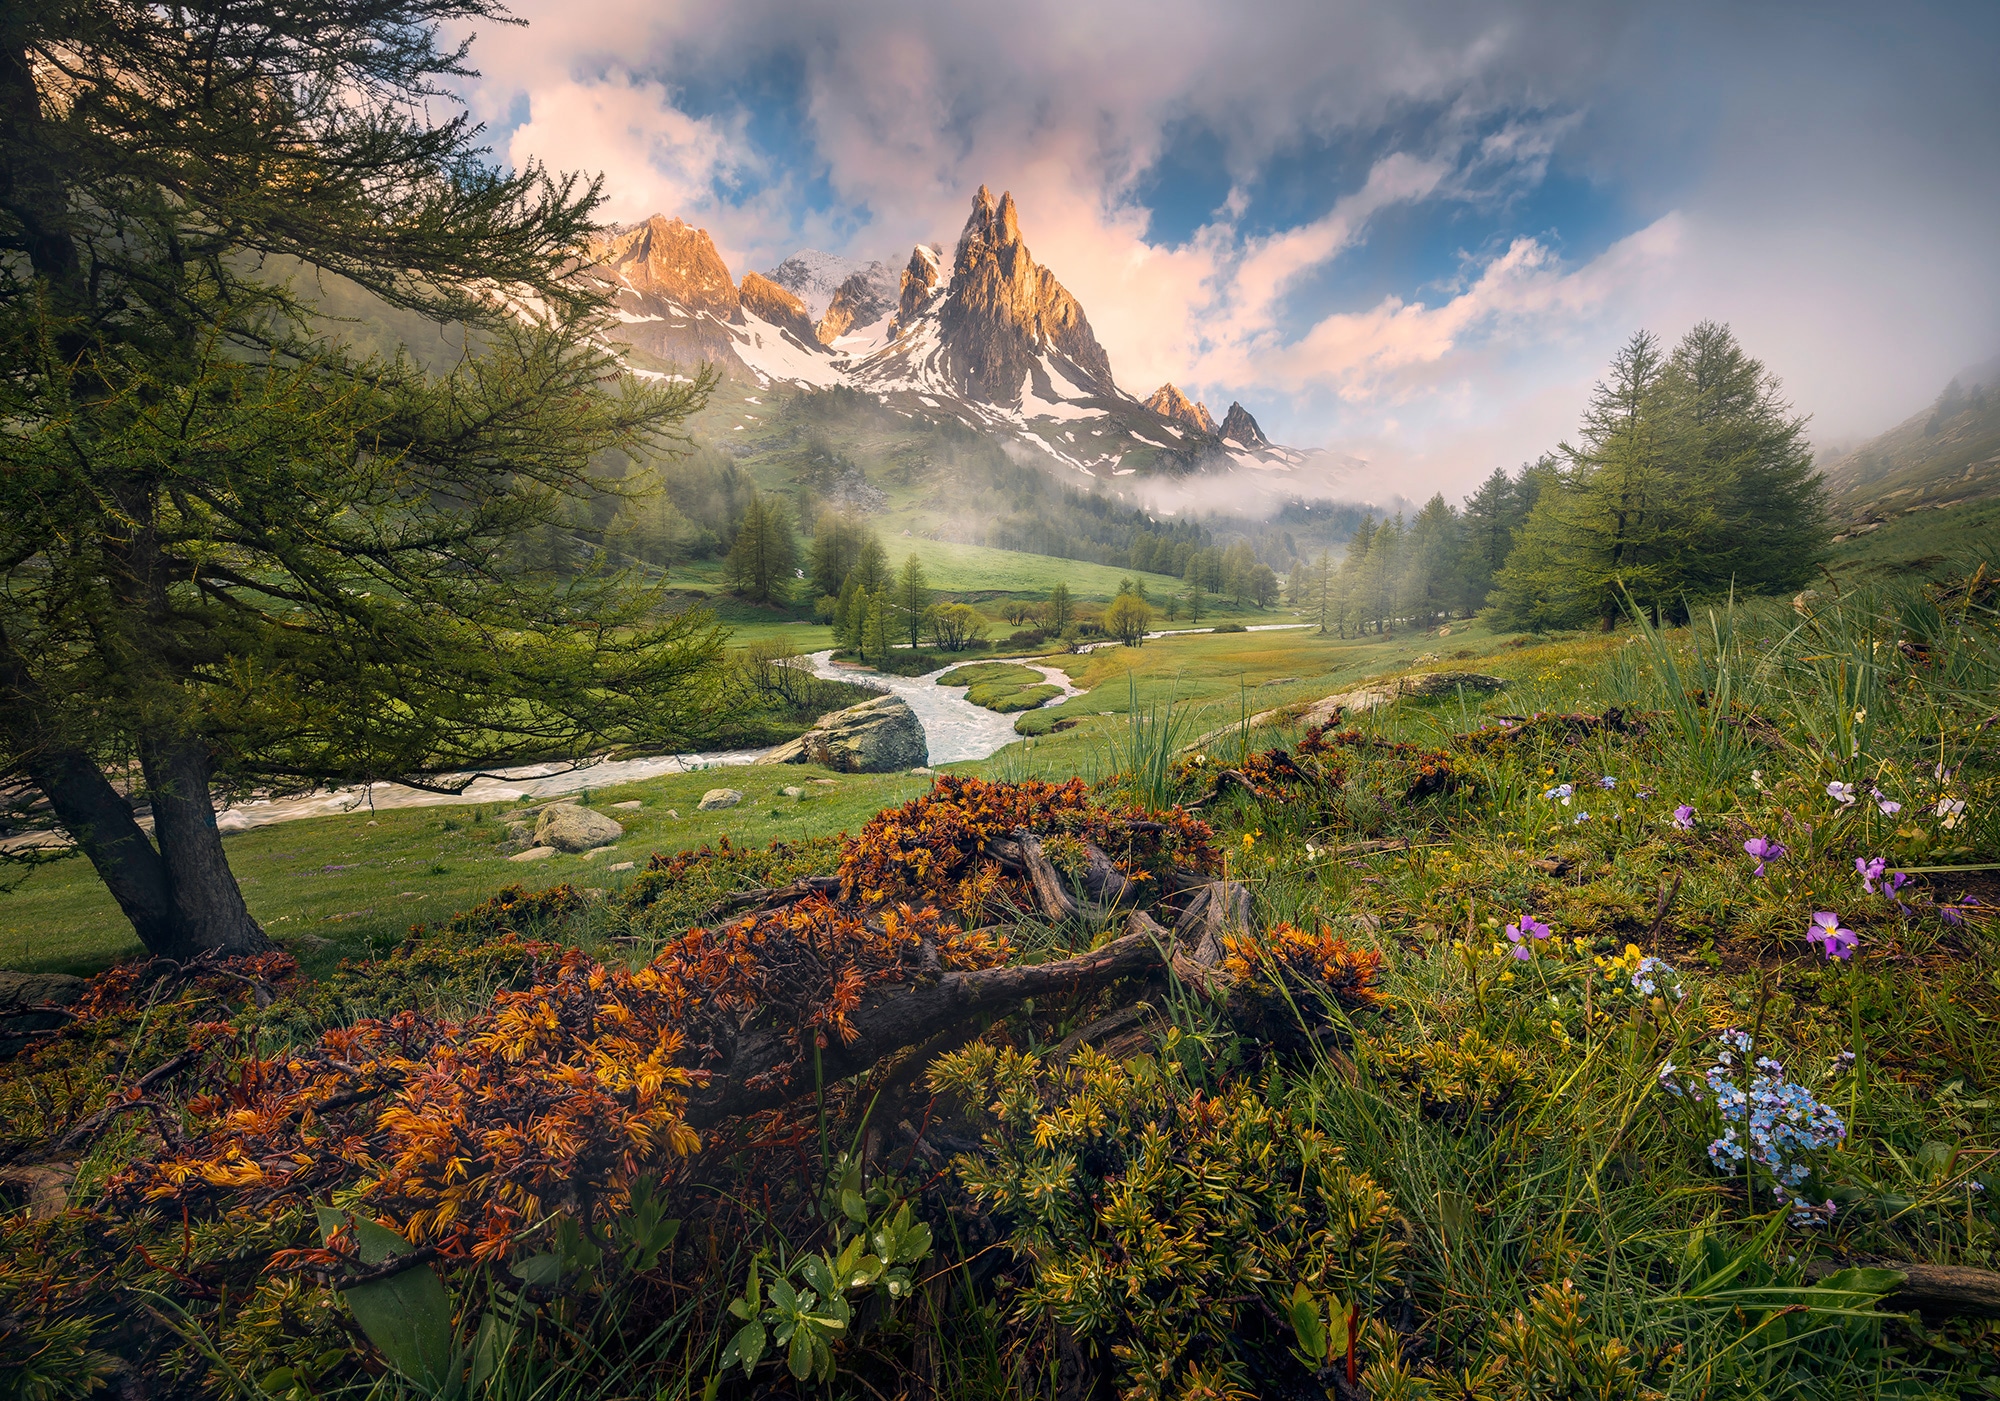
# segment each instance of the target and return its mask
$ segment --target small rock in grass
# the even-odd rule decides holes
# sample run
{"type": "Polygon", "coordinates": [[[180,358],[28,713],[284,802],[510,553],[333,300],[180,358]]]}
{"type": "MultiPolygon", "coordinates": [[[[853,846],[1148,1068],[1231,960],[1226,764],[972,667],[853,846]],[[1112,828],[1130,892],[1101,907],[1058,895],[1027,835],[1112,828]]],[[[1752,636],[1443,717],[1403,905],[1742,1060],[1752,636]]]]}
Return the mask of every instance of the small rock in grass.
{"type": "Polygon", "coordinates": [[[680,815],[676,809],[668,809],[666,813],[666,817],[672,820],[679,820],[680,815]]]}
{"type": "Polygon", "coordinates": [[[516,862],[537,861],[553,857],[556,853],[555,847],[545,846],[537,846],[508,857],[510,861],[516,862]]]}
{"type": "Polygon", "coordinates": [[[781,789],[782,796],[795,799],[803,796],[803,789],[797,786],[791,786],[789,785],[781,789]]]}
{"type": "Polygon", "coordinates": [[[421,899],[425,897],[419,892],[399,892],[397,898],[400,899],[421,899]]]}
{"type": "Polygon", "coordinates": [[[626,871],[634,869],[636,863],[632,861],[625,861],[613,864],[607,867],[607,873],[626,871]]]}
{"type": "Polygon", "coordinates": [[[638,810],[644,807],[643,800],[627,800],[611,804],[610,807],[615,810],[638,810]]]}
{"type": "Polygon", "coordinates": [[[741,791],[727,788],[717,788],[706,791],[697,807],[702,811],[713,811],[734,807],[742,801],[744,796],[741,791]]]}
{"type": "Polygon", "coordinates": [[[908,770],[909,776],[929,776],[933,775],[935,771],[931,768],[927,766],[918,766],[908,770]]]}

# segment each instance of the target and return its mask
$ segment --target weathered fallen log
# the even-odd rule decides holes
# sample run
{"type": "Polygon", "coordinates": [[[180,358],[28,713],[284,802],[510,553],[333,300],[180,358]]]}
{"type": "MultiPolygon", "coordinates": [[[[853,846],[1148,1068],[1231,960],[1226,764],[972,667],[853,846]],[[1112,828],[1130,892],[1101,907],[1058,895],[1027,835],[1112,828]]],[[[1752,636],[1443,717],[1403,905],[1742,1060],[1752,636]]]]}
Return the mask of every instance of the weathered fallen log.
{"type": "MultiPolygon", "coordinates": [[[[1013,1007],[1030,998],[1069,997],[1097,990],[1124,979],[1153,976],[1163,972],[1163,952],[1172,957],[1172,936],[1140,912],[1133,913],[1134,931],[1089,953],[1050,963],[947,973],[931,984],[892,987],[869,995],[848,1019],[855,1033],[848,1041],[833,1040],[819,1055],[819,1075],[828,1082],[861,1073],[889,1055],[977,1017],[1013,1007]]],[[[781,1072],[798,1058],[798,1029],[767,1029],[753,1023],[721,1051],[720,1064],[706,1068],[706,1082],[690,1093],[683,1117],[697,1129],[797,1099],[802,1089],[781,1072]]]]}
{"type": "Polygon", "coordinates": [[[1223,938],[1228,935],[1244,935],[1251,931],[1251,904],[1248,890],[1236,881],[1216,881],[1204,888],[1188,903],[1175,927],[1174,938],[1199,968],[1212,969],[1219,966],[1224,954],[1223,938]]]}
{"type": "MultiPolygon", "coordinates": [[[[1017,831],[1008,837],[988,839],[985,852],[1000,862],[1004,870],[1027,877],[1044,914],[1053,921],[1077,917],[1079,909],[1067,882],[1042,849],[1038,835],[1017,831]]],[[[1086,866],[1080,882],[1083,895],[1102,911],[1107,911],[1132,898],[1139,887],[1095,844],[1084,843],[1086,866]]]]}
{"type": "Polygon", "coordinates": [[[1938,1315],[2000,1318],[2000,1272],[1968,1267],[1935,1265],[1915,1262],[1872,1260],[1842,1262],[1817,1259],[1807,1265],[1807,1279],[1815,1282],[1857,1264],[1896,1271],[1904,1276],[1903,1283],[1881,1302],[1885,1311],[1917,1311],[1938,1315]]]}

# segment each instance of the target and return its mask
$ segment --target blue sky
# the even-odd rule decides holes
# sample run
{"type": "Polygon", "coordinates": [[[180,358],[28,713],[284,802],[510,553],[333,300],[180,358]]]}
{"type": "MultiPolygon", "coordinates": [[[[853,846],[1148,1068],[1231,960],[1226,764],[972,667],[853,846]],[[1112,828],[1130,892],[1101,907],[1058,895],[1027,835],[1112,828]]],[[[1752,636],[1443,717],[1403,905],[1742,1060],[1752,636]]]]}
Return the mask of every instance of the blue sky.
{"type": "Polygon", "coordinates": [[[1571,428],[1589,385],[1617,343],[1643,325],[1672,339],[1700,318],[1724,319],[1780,377],[1824,444],[1875,432],[1919,408],[1955,370],[2000,352],[2000,4],[1870,5],[1479,3],[1384,6],[1329,0],[1221,5],[1199,0],[1020,0],[1011,8],[904,0],[743,0],[731,7],[611,0],[586,8],[525,0],[526,27],[482,34],[473,52],[484,76],[466,92],[503,158],[604,173],[610,218],[675,213],[710,230],[737,275],[805,246],[901,263],[914,241],[950,241],[980,183],[1014,190],[1030,247],[1083,302],[1125,388],[1142,395],[1169,378],[1220,408],[1240,398],[1280,440],[1334,449],[1410,494],[1469,481],[1549,447],[1571,428]]]}

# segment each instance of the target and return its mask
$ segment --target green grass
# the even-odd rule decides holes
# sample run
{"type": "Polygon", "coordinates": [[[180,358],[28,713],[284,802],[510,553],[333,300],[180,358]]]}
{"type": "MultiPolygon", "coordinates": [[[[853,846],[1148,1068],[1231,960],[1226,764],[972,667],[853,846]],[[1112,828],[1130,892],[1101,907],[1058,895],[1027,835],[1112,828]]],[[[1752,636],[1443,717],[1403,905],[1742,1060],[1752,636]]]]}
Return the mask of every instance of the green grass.
{"type": "MultiPolygon", "coordinates": [[[[1479,1398],[1992,1397],[2000,1387],[2000,1326],[1973,1319],[1910,1319],[1873,1309],[1887,1281],[1844,1294],[1810,1284],[1806,1267],[1872,1259],[2000,1268],[2000,935],[1990,915],[1949,924],[1939,907],[1969,893],[1999,904],[2000,776],[1983,722],[2000,687],[2000,634],[1990,614],[1935,616],[1912,589],[1852,590],[1801,618],[1785,600],[1757,600],[1689,629],[1518,639],[1455,626],[1451,636],[1338,641],[1287,633],[1191,637],[1061,659],[1095,693],[1069,705],[1078,726],[959,769],[1005,778],[1083,774],[1159,801],[1206,798],[1208,772],[1168,763],[1186,732],[1385,672],[1463,666],[1509,679],[1498,695],[1400,703],[1357,720],[1367,743],[1342,748],[1338,781],[1255,799],[1234,790],[1202,807],[1266,930],[1284,921],[1380,954],[1383,1006],[1328,1013],[1307,979],[1290,982],[1259,1031],[1183,983],[1149,995],[1171,1030],[1151,1046],[1203,1093],[1146,1122],[1166,1145],[1246,1098],[1309,1125],[1393,1198],[1399,1286],[1366,1297],[1357,1351],[1373,1396],[1433,1397],[1393,1371],[1428,1364],[1485,1376],[1479,1398]],[[1722,1027],[1740,1028],[1849,1130],[1841,1147],[1810,1153],[1812,1200],[1839,1203],[1831,1221],[1794,1226],[1761,1180],[1712,1166],[1713,1106],[1661,1089],[1713,1063],[1722,1027]],[[1628,727],[1548,725],[1491,748],[1455,739],[1502,714],[1602,715],[1617,707],[1628,727]],[[1856,961],[1832,964],[1804,941],[1814,910],[1832,910],[1861,939],[1856,961]],[[1918,874],[1902,905],[1864,890],[1853,863],[1872,854],[1918,874]],[[1407,785],[1417,760],[1389,744],[1447,749],[1457,784],[1418,797],[1407,785]],[[1781,837],[1790,853],[1758,879],[1741,845],[1752,833],[1781,837]],[[1527,912],[1554,931],[1519,960],[1504,930],[1527,912]],[[1828,795],[1835,779],[1882,787],[1901,813],[1828,795]],[[1674,966],[1650,992],[1635,985],[1635,947],[1674,966]],[[1704,716],[1688,690],[1721,700],[1724,657],[1734,709],[1704,716]],[[1946,827],[1939,794],[1967,803],[1946,827]]],[[[1065,1175],[1056,1239],[1018,1213],[965,1211],[953,1168],[926,1169],[922,1207],[936,1231],[930,1281],[896,1322],[841,1342],[831,1394],[892,1395],[924,1384],[953,1397],[1049,1394],[1058,1365],[1045,1320],[1015,1315],[1028,1289],[1098,1321],[1104,1359],[1153,1302],[1042,1273],[1110,1201],[1180,1221],[1153,1172],[1111,1181],[1098,1154],[1057,1142],[1042,1167],[1065,1175]]],[[[638,1376],[607,1375],[605,1359],[640,1355],[617,1312],[543,1345],[567,1396],[700,1395],[748,1255],[816,1250],[826,1220],[783,1204],[814,1201],[822,1155],[866,1141],[860,1121],[880,1080],[828,1092],[791,1122],[800,1137],[755,1162],[759,1191],[736,1198],[722,1154],[705,1159],[673,1275],[705,1323],[671,1335],[638,1376]]],[[[436,886],[441,914],[514,877],[601,884],[576,857],[526,869],[479,857],[462,809],[324,819],[229,839],[258,913],[295,908],[350,941],[367,926],[326,922],[362,892],[410,889],[401,873],[426,860],[464,868],[436,886]]],[[[829,798],[787,803],[777,791],[817,772],[792,768],[685,776],[591,795],[648,801],[619,853],[839,830],[922,788],[905,776],[843,777],[829,798]],[[750,793],[740,809],[672,822],[711,783],[750,793]]],[[[1173,1280],[1196,1314],[1256,1300],[1241,1338],[1273,1379],[1259,1394],[1311,1394],[1309,1373],[1285,1373],[1293,1334],[1257,1315],[1300,1283],[1189,1273],[1173,1280]]],[[[1107,1010],[1089,999],[1017,1012],[995,1034],[1014,1050],[1042,1054],[1107,1010]]],[[[1019,956],[1037,959],[1098,931],[1016,925],[1019,956]]],[[[1202,1166],[1215,1183],[1255,1170],[1224,1149],[1202,1166]]],[[[1033,1131],[1073,1135],[1089,1116],[1050,1112],[1033,1131]]],[[[1296,743],[1288,725],[1254,731],[1255,745],[1296,743]]],[[[1122,1269],[1149,1248],[1138,1238],[1114,1251],[1122,1269]]],[[[581,927],[551,932],[611,955],[581,927]]],[[[1203,1252],[1260,1242],[1205,1239],[1203,1252]]],[[[1058,1103],[1076,1087],[1043,1082],[1058,1103]]]]}
{"type": "MultiPolygon", "coordinates": [[[[1844,584],[1890,581],[1913,574],[1930,576],[1949,571],[1953,561],[1963,559],[2000,540],[2000,501],[1987,500],[1946,510],[1915,509],[1890,519],[1879,528],[1836,543],[1828,568],[1844,584]]],[[[1814,586],[1826,592],[1826,584],[1814,586]]]]}
{"type": "MultiPolygon", "coordinates": [[[[723,837],[755,843],[837,832],[924,790],[927,780],[899,775],[832,775],[811,766],[736,766],[589,791],[588,804],[626,825],[626,836],[590,859],[564,854],[533,863],[515,863],[497,851],[509,809],[549,801],[581,801],[584,795],[501,806],[404,808],[300,820],[228,835],[223,842],[252,914],[309,969],[323,969],[399,939],[412,923],[438,920],[516,882],[536,888],[563,882],[618,891],[634,873],[609,873],[610,865],[693,848],[723,837]],[[741,806],[706,814],[695,810],[703,792],[714,787],[732,787],[746,794],[741,806]],[[646,803],[638,812],[612,811],[609,804],[634,798],[646,803]],[[789,785],[814,796],[796,800],[781,793],[789,785]],[[837,779],[831,789],[809,783],[822,776],[837,779]]],[[[22,971],[90,972],[142,951],[89,864],[74,858],[37,870],[13,893],[1,896],[0,966],[22,971]]]]}
{"type": "MultiPolygon", "coordinates": [[[[539,887],[564,880],[617,891],[630,875],[605,873],[613,863],[696,847],[726,834],[737,842],[826,834],[854,828],[872,812],[921,792],[925,781],[897,775],[841,775],[831,798],[786,799],[779,790],[825,775],[813,768],[744,766],[590,791],[590,806],[638,798],[647,804],[638,814],[613,813],[629,830],[613,854],[514,864],[492,849],[504,833],[504,808],[453,805],[307,819],[225,836],[225,848],[253,915],[308,966],[321,969],[397,938],[413,923],[438,919],[516,881],[539,887]],[[719,785],[746,792],[742,807],[704,815],[694,810],[703,790],[719,785]]],[[[1496,646],[1491,634],[1454,628],[1453,637],[1340,642],[1302,631],[1190,636],[1049,659],[1096,693],[1027,716],[1077,720],[1076,727],[955,770],[1002,776],[1064,777],[1101,772],[1103,744],[1119,721],[1101,719],[1099,711],[1122,715],[1130,702],[1124,676],[1134,674],[1142,706],[1177,697],[1211,727],[1237,718],[1240,702],[1253,711],[1322,694],[1364,674],[1401,668],[1454,643],[1453,651],[1496,646]]],[[[74,858],[39,869],[0,901],[0,967],[29,971],[91,972],[140,949],[89,864],[74,858]]],[[[971,663],[964,670],[999,665],[1041,684],[1037,673],[1006,663],[971,663]]]]}
{"type": "Polygon", "coordinates": [[[1062,688],[1047,682],[1041,673],[1025,666],[1001,662],[986,662],[960,666],[938,678],[938,685],[967,686],[966,701],[1001,714],[1033,710],[1055,695],[1061,694],[1062,688]]]}

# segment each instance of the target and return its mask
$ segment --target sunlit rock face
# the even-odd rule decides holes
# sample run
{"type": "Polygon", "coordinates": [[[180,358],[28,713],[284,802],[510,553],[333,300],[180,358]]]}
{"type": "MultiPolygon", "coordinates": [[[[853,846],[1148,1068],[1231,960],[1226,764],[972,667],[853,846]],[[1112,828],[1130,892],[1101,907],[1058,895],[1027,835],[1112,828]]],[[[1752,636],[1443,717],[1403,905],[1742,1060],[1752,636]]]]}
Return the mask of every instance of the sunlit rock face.
{"type": "Polygon", "coordinates": [[[587,248],[591,264],[587,274],[612,292],[619,337],[636,347],[672,359],[711,358],[728,353],[731,341],[725,326],[740,319],[740,296],[708,233],[677,219],[656,215],[640,223],[606,232],[587,248]]]}
{"type": "Polygon", "coordinates": [[[805,305],[797,296],[755,272],[745,274],[739,290],[740,305],[746,310],[797,336],[806,344],[818,344],[817,331],[805,305]]]}
{"type": "Polygon", "coordinates": [[[1044,353],[1060,356],[1090,388],[1112,389],[1109,359],[1096,339],[1081,306],[1047,269],[1035,262],[1023,240],[1012,195],[1004,192],[997,204],[986,187],[981,186],[955,250],[950,290],[938,317],[948,371],[962,393],[995,404],[1018,404],[1031,364],[1044,353]]]}
{"type": "MultiPolygon", "coordinates": [[[[1191,400],[1171,382],[1161,386],[1146,402],[1146,406],[1185,431],[1200,437],[1213,437],[1216,432],[1215,422],[1204,404],[1191,400]]],[[[1240,412],[1240,404],[1234,406],[1240,412]]]]}
{"type": "Polygon", "coordinates": [[[839,338],[861,328],[871,326],[899,308],[900,281],[893,269],[879,261],[852,274],[841,283],[817,325],[817,336],[823,344],[831,345],[839,338]]]}

